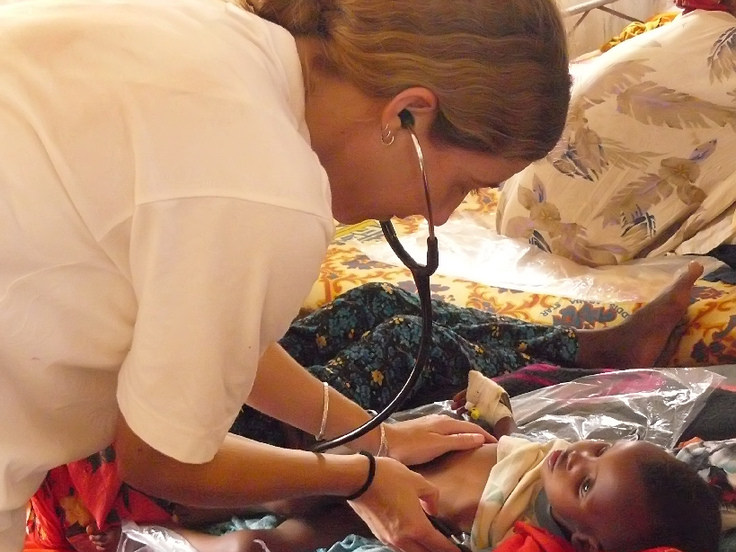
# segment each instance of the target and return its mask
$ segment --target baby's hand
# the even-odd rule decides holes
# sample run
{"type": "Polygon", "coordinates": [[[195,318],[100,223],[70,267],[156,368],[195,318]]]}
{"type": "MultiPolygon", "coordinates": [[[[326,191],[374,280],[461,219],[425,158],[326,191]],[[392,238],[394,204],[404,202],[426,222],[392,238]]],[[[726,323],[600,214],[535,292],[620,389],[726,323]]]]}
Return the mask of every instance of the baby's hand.
{"type": "Polygon", "coordinates": [[[452,399],[451,408],[459,414],[461,415],[467,412],[466,406],[467,398],[467,389],[464,389],[456,394],[452,399]]]}
{"type": "Polygon", "coordinates": [[[90,541],[99,552],[114,552],[117,550],[121,532],[120,527],[113,527],[101,532],[94,522],[86,527],[86,531],[89,536],[90,541]]]}

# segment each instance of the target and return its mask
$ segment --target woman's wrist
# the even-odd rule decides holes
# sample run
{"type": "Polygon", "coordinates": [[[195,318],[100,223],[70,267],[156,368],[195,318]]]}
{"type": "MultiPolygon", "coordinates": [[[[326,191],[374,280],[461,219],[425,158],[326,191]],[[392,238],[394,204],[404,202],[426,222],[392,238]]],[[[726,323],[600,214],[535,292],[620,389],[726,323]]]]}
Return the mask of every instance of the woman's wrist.
{"type": "MultiPolygon", "coordinates": [[[[386,434],[386,424],[383,422],[360,438],[348,444],[350,449],[356,451],[370,451],[375,457],[388,456],[388,440],[386,434]]],[[[373,410],[366,410],[366,412],[372,419],[378,414],[373,410]]]]}
{"type": "Polygon", "coordinates": [[[376,468],[376,461],[375,456],[365,450],[359,453],[345,454],[327,454],[321,455],[326,469],[324,473],[325,484],[320,491],[321,494],[330,495],[352,500],[365,493],[372,484],[376,468]]]}

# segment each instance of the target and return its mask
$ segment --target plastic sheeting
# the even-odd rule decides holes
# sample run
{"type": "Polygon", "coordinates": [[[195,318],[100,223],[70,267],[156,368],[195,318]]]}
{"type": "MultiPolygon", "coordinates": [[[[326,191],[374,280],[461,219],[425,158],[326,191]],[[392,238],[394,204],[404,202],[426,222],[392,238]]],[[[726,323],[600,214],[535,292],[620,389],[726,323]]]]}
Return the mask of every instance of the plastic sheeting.
{"type": "MultiPolygon", "coordinates": [[[[618,371],[592,375],[520,395],[511,399],[514,417],[520,432],[531,438],[545,441],[557,438],[573,441],[584,439],[619,440],[646,440],[664,447],[673,447],[687,426],[701,410],[712,390],[726,378],[702,368],[669,368],[665,369],[642,369],[618,371]]],[[[456,416],[449,400],[423,406],[393,415],[396,420],[406,419],[432,413],[442,413],[456,416]]]]}
{"type": "MultiPolygon", "coordinates": [[[[659,295],[692,260],[700,261],[707,273],[725,265],[719,260],[705,256],[669,256],[639,259],[619,265],[594,268],[578,264],[569,259],[548,253],[524,241],[499,235],[495,230],[495,215],[475,216],[471,213],[457,212],[444,225],[435,229],[439,245],[439,263],[438,273],[492,286],[591,301],[620,302],[647,302],[659,295]]],[[[400,267],[401,263],[385,240],[367,243],[354,240],[349,242],[371,259],[400,267]]],[[[424,222],[417,233],[400,237],[402,244],[413,257],[420,260],[426,257],[427,228],[424,222]]]]}
{"type": "Polygon", "coordinates": [[[125,521],[122,526],[121,538],[118,545],[117,552],[197,552],[195,548],[185,539],[174,531],[163,527],[152,525],[146,525],[140,526],[130,521],[125,521]]]}
{"type": "Polygon", "coordinates": [[[519,396],[512,403],[515,419],[521,433],[542,440],[557,438],[573,441],[585,439],[618,440],[645,440],[670,449],[676,445],[681,434],[702,409],[707,398],[724,377],[701,368],[683,368],[656,370],[630,370],[587,376],[574,381],[542,389],[519,396]]]}

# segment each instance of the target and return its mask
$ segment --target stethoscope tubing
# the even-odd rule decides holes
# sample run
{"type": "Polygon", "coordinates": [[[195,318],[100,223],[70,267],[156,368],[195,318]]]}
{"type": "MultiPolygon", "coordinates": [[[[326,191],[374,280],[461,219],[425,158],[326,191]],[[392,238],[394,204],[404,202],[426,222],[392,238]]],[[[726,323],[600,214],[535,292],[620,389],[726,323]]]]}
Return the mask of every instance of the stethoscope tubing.
{"type": "Polygon", "coordinates": [[[390,221],[381,221],[380,225],[387,241],[394,252],[410,271],[414,280],[419,298],[422,318],[422,327],[419,347],[414,365],[407,380],[392,401],[367,422],[347,433],[334,439],[319,442],[311,450],[315,452],[323,452],[346,444],[368,433],[385,421],[405,402],[415,386],[422,372],[427,367],[432,341],[432,313],[430,277],[437,269],[439,261],[438,242],[435,236],[429,188],[422,149],[413,127],[413,119],[407,110],[401,114],[402,124],[409,131],[417,156],[422,178],[427,208],[427,218],[429,233],[427,240],[427,262],[423,265],[414,260],[399,241],[395,229],[390,221]]]}

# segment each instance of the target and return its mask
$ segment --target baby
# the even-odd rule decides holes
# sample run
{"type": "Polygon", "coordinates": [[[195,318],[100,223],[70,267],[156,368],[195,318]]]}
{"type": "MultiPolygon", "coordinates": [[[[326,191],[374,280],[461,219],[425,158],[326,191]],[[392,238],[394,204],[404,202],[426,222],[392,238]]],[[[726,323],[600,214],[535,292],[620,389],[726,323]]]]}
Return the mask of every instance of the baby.
{"type": "MultiPolygon", "coordinates": [[[[503,435],[497,444],[488,444],[471,451],[451,453],[415,469],[440,489],[438,516],[455,531],[469,533],[472,550],[492,549],[511,534],[515,521],[524,521],[564,537],[580,552],[633,552],[659,546],[671,546],[686,552],[715,552],[720,534],[719,504],[708,485],[696,472],[661,448],[649,443],[624,441],[613,443],[586,440],[570,444],[560,440],[540,444],[524,438],[503,435]]],[[[260,539],[272,552],[312,549],[330,545],[350,533],[370,535],[350,509],[338,507],[325,512],[323,508],[293,517],[272,530],[238,531],[215,537],[187,530],[180,531],[199,552],[260,550],[260,539]]],[[[493,425],[514,429],[509,404],[496,384],[479,374],[471,373],[466,399],[469,413],[493,425]]]]}

